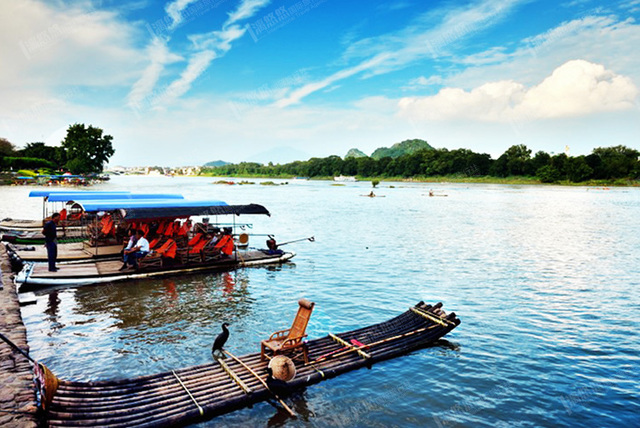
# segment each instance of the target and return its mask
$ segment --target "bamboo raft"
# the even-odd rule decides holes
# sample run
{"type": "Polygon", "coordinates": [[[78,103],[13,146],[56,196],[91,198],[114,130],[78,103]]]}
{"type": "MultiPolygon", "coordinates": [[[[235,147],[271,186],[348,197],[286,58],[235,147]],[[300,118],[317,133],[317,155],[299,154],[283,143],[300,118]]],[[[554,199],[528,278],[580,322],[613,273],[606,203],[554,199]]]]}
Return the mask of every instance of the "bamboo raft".
{"type": "MultiPolygon", "coordinates": [[[[183,426],[212,418],[270,398],[272,393],[265,387],[267,361],[261,361],[259,352],[238,358],[227,352],[230,357],[221,364],[217,362],[154,375],[113,381],[79,382],[61,380],[46,414],[46,422],[49,427],[78,426],[131,427],[183,426]]],[[[405,354],[433,343],[461,323],[454,313],[444,316],[439,303],[433,306],[420,302],[413,308],[386,322],[336,335],[332,334],[308,342],[309,364],[292,357],[296,363],[297,375],[287,385],[289,389],[298,389],[364,366],[405,354]],[[354,346],[353,338],[366,346],[354,346]]]]}

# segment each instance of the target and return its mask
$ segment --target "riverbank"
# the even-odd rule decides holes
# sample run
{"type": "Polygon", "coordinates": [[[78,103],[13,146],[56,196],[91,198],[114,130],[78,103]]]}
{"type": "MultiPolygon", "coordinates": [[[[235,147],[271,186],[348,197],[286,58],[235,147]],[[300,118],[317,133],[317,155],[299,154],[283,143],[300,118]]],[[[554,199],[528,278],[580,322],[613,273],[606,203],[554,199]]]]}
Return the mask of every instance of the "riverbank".
{"type": "MultiPolygon", "coordinates": [[[[30,363],[26,358],[13,350],[5,342],[0,342],[0,391],[0,426],[7,427],[37,427],[36,410],[36,399],[33,386],[33,377],[30,363]]],[[[2,244],[0,248],[0,331],[21,349],[28,351],[26,328],[23,324],[18,297],[11,275],[11,269],[5,248],[2,244]]]]}
{"type": "MultiPolygon", "coordinates": [[[[452,176],[430,176],[426,177],[422,176],[414,177],[368,177],[356,176],[357,180],[363,182],[376,180],[382,182],[399,182],[448,183],[506,184],[509,185],[546,185],[603,187],[640,187],[640,180],[623,179],[607,180],[590,180],[582,182],[572,182],[568,180],[564,180],[551,183],[545,183],[535,177],[519,176],[500,177],[484,176],[450,175],[452,176]]],[[[242,178],[265,179],[277,179],[292,180],[296,176],[286,175],[281,175],[277,176],[257,174],[229,175],[209,174],[206,173],[198,175],[204,177],[223,177],[242,178]]],[[[318,181],[326,180],[333,181],[333,177],[327,176],[310,177],[309,180],[318,181]]]]}

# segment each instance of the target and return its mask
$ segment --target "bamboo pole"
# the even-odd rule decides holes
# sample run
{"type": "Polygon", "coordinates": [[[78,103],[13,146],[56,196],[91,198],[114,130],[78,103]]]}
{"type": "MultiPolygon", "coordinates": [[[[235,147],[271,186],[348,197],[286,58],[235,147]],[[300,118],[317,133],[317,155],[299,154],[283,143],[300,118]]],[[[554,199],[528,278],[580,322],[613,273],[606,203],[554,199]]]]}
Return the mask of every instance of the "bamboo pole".
{"type": "Polygon", "coordinates": [[[198,409],[198,410],[201,416],[205,413],[204,412],[202,408],[198,403],[189,390],[184,384],[180,378],[175,372],[176,371],[172,371],[173,374],[184,389],[187,393],[198,409]]]}
{"type": "Polygon", "coordinates": [[[280,403],[289,413],[293,418],[297,417],[295,413],[279,396],[270,389],[265,381],[252,369],[240,360],[227,350],[222,351],[239,363],[253,374],[264,386],[280,403]]]}

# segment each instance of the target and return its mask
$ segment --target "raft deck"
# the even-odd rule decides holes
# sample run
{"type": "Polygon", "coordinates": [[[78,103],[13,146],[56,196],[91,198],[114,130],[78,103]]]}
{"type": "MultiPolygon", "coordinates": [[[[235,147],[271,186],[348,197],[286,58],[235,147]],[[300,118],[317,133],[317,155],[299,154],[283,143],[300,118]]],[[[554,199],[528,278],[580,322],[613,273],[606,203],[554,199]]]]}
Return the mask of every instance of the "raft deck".
{"type": "MultiPolygon", "coordinates": [[[[271,395],[261,382],[235,359],[227,358],[224,362],[239,381],[235,380],[216,362],[155,375],[112,381],[85,382],[61,381],[46,416],[48,427],[80,426],[133,427],[181,426],[202,421],[268,399],[271,395]]],[[[433,343],[461,323],[453,312],[444,318],[436,314],[442,304],[432,306],[421,303],[389,321],[345,333],[334,335],[347,342],[355,339],[369,346],[358,350],[337,351],[345,347],[330,336],[308,341],[310,364],[305,365],[302,359],[295,359],[297,375],[288,384],[289,389],[297,389],[382,360],[393,358],[433,343]],[[319,358],[332,352],[332,356],[313,362],[319,358]]],[[[237,358],[266,380],[267,362],[261,361],[259,352],[237,358]]]]}
{"type": "MultiPolygon", "coordinates": [[[[115,245],[95,247],[90,245],[86,242],[77,242],[73,243],[58,244],[58,250],[57,261],[62,262],[88,260],[96,258],[118,257],[123,249],[123,245],[115,245]]],[[[22,261],[32,261],[43,262],[48,260],[46,247],[42,245],[21,245],[7,244],[7,250],[16,254],[22,261]]]]}

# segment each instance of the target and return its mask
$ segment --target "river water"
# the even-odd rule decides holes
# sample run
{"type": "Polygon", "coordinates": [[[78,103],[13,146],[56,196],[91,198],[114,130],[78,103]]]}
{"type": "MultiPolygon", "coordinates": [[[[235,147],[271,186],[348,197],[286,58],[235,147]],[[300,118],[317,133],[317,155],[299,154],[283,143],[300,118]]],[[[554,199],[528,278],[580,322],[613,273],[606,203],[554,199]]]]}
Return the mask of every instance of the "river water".
{"type": "MultiPolygon", "coordinates": [[[[639,426],[640,420],[639,352],[640,278],[640,188],[597,189],[582,187],[383,183],[374,192],[383,197],[367,198],[371,184],[291,181],[286,185],[214,185],[212,178],[116,177],[94,190],[128,190],[140,192],[180,192],[191,198],[221,199],[233,204],[261,203],[271,211],[272,217],[241,217],[237,220],[252,223],[251,233],[274,233],[279,241],[315,236],[315,242],[306,241],[289,245],[297,254],[292,263],[266,268],[247,268],[232,272],[39,292],[36,304],[22,308],[32,354],[64,379],[91,380],[136,376],[209,362],[211,344],[224,321],[232,324],[227,348],[237,355],[259,351],[258,341],[291,323],[301,296],[317,302],[307,331],[312,338],[388,320],[421,300],[431,303],[442,301],[446,310],[456,312],[463,323],[435,346],[312,386],[288,399],[301,418],[293,420],[267,403],[219,417],[198,426],[464,426],[639,426]],[[430,188],[446,197],[427,197],[430,188]]],[[[1,217],[37,218],[41,211],[40,200],[26,198],[28,187],[0,187],[1,217]]],[[[264,236],[252,236],[252,245],[264,247],[264,236]]]]}

